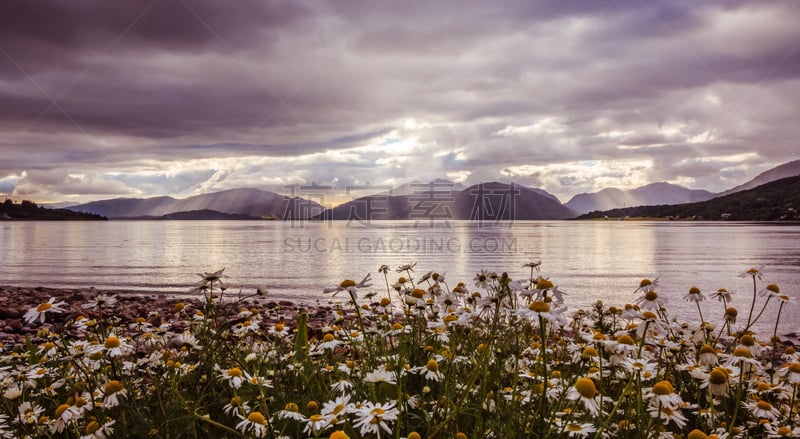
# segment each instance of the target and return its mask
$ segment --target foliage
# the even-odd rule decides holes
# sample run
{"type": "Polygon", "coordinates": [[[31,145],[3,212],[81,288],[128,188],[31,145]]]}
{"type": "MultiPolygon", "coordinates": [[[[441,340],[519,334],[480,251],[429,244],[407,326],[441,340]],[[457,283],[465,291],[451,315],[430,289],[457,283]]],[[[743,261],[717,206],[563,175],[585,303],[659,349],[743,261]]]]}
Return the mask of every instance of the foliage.
{"type": "Polygon", "coordinates": [[[108,219],[102,216],[93,214],[75,212],[67,209],[50,209],[39,206],[28,200],[24,200],[19,203],[14,203],[11,199],[6,199],[0,206],[0,219],[4,218],[14,220],[103,220],[108,219]]]}
{"type": "Polygon", "coordinates": [[[540,262],[530,262],[528,279],[514,281],[505,273],[480,271],[471,284],[449,285],[442,273],[415,274],[413,263],[397,268],[398,278],[389,281],[389,267],[380,267],[386,286],[385,294],[372,291],[369,274],[360,283],[347,279],[325,291],[346,296],[316,331],[305,312],[294,323],[260,305],[263,293],[230,296],[219,272],[205,273],[193,292],[200,298],[196,304],[177,304],[167,321],[149,321],[144,317],[125,325],[114,314],[114,296],[100,296],[85,305],[86,315],[74,317],[62,329],[47,322],[48,313],[61,312],[63,304],[52,299],[28,311],[25,320],[42,328],[25,346],[10,347],[0,360],[0,437],[122,437],[417,438],[608,437],[653,438],[672,433],[688,438],[793,436],[799,433],[796,396],[800,375],[800,355],[776,336],[762,338],[750,330],[769,305],[778,304],[778,318],[787,299],[776,284],[763,285],[761,268],[752,268],[741,275],[753,283],[753,298],[747,320],[729,305],[730,294],[722,289],[711,295],[720,301],[721,316],[716,325],[702,318],[705,295],[694,286],[684,298],[698,305],[700,324],[681,323],[672,319],[657,292],[658,280],[642,280],[632,303],[617,308],[599,302],[590,308],[567,312],[563,292],[539,274],[540,262]]]}

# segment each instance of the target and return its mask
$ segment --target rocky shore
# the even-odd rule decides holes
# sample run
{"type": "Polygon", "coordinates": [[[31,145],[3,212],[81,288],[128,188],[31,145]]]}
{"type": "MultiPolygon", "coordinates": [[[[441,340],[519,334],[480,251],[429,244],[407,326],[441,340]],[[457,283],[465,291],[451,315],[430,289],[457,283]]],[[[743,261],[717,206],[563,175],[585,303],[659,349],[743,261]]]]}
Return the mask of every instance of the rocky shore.
{"type": "MultiPolygon", "coordinates": [[[[159,292],[145,293],[138,291],[104,291],[92,288],[86,289],[72,289],[33,287],[0,286],[0,342],[7,347],[22,345],[27,337],[34,337],[43,326],[57,332],[63,331],[67,322],[74,321],[76,317],[83,316],[96,319],[100,312],[88,306],[100,295],[111,296],[116,300],[111,313],[104,311],[105,317],[112,317],[119,320],[120,326],[135,322],[140,317],[155,325],[168,321],[175,321],[176,308],[182,308],[183,313],[192,313],[202,308],[202,296],[180,296],[159,292]],[[37,321],[28,324],[23,317],[27,311],[46,302],[51,298],[55,298],[55,302],[64,302],[62,313],[48,313],[46,323],[42,324],[37,321]]],[[[282,322],[291,327],[295,326],[294,321],[304,309],[310,317],[310,330],[319,329],[331,314],[333,309],[329,306],[313,305],[284,300],[276,301],[257,296],[243,300],[241,306],[258,308],[262,317],[262,326],[282,322]]]]}

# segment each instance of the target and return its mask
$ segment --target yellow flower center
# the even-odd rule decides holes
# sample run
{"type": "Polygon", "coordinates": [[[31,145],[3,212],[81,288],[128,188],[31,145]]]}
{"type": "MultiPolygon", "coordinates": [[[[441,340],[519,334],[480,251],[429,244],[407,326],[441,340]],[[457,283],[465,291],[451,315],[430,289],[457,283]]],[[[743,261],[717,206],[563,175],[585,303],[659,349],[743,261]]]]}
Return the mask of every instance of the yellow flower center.
{"type": "Polygon", "coordinates": [[[378,407],[373,408],[370,413],[373,417],[370,421],[370,423],[375,424],[379,423],[381,420],[385,412],[382,408],[378,407]]]}
{"type": "Polygon", "coordinates": [[[230,401],[230,405],[233,407],[241,407],[242,403],[242,401],[240,397],[236,396],[233,396],[230,401]]]}
{"type": "Polygon", "coordinates": [[[643,318],[647,320],[653,320],[657,319],[657,315],[654,313],[650,311],[646,311],[642,313],[643,318]]]}
{"type": "Polygon", "coordinates": [[[421,437],[419,433],[415,432],[410,432],[407,438],[408,439],[421,439],[421,437]]]}
{"type": "Polygon", "coordinates": [[[617,338],[617,342],[620,344],[630,345],[634,345],[635,343],[633,339],[630,335],[624,334],[625,335],[621,335],[617,338]]]}
{"type": "MultiPolygon", "coordinates": [[[[334,431],[330,436],[329,439],[349,439],[349,436],[341,430],[336,430],[338,431],[334,431]]],[[[409,437],[410,439],[410,434],[409,437]]]]}
{"type": "Polygon", "coordinates": [[[757,384],[757,390],[760,392],[770,391],[771,387],[768,383],[762,381],[757,384]]]}
{"type": "Polygon", "coordinates": [[[749,350],[747,348],[743,347],[738,347],[734,350],[733,355],[736,357],[751,358],[751,354],[749,350]]]}
{"type": "Polygon", "coordinates": [[[696,295],[701,294],[701,290],[698,287],[694,286],[689,289],[689,294],[694,294],[696,295]]]}
{"type": "Polygon", "coordinates": [[[777,433],[780,436],[788,437],[792,434],[792,430],[788,427],[783,426],[778,428],[777,433]]]}
{"type": "Polygon", "coordinates": [[[529,309],[534,312],[541,313],[545,312],[549,312],[550,310],[549,304],[545,302],[535,301],[536,302],[532,302],[529,306],[529,309]]]}
{"type": "Polygon", "coordinates": [[[731,318],[736,318],[738,315],[738,310],[734,307],[728,307],[725,311],[726,316],[730,317],[731,318]]]}
{"type": "Polygon", "coordinates": [[[599,355],[597,350],[593,347],[590,346],[585,348],[582,353],[582,357],[587,358],[591,357],[595,357],[599,355]]]}
{"type": "Polygon", "coordinates": [[[316,411],[318,408],[318,404],[317,402],[312,400],[308,402],[306,408],[310,411],[316,411]]]}
{"type": "Polygon", "coordinates": [[[582,397],[587,398],[594,398],[597,392],[594,382],[588,378],[581,378],[576,381],[574,386],[576,390],[582,397]]]}
{"type": "Polygon", "coordinates": [[[254,423],[262,425],[266,425],[266,421],[264,417],[260,412],[254,411],[249,414],[247,418],[248,421],[254,423]]]}
{"type": "Polygon", "coordinates": [[[323,342],[330,342],[334,341],[335,338],[333,334],[329,333],[326,333],[323,338],[323,342]]]}
{"type": "Polygon", "coordinates": [[[652,285],[652,281],[649,279],[645,278],[640,281],[640,288],[644,288],[648,286],[652,285]]]}
{"type": "Polygon", "coordinates": [[[411,295],[416,298],[422,298],[426,292],[424,290],[417,288],[413,290],[412,289],[411,295]]]}
{"type": "Polygon", "coordinates": [[[85,428],[85,433],[88,435],[92,435],[99,430],[101,426],[100,425],[96,420],[93,420],[88,423],[87,424],[85,428]]]}
{"type": "Polygon", "coordinates": [[[292,402],[290,402],[285,405],[284,410],[288,412],[299,412],[299,407],[296,403],[292,402]]]}
{"type": "Polygon", "coordinates": [[[355,281],[350,279],[346,279],[340,283],[340,288],[345,289],[349,288],[350,287],[355,287],[356,285],[355,281]]]}
{"type": "Polygon", "coordinates": [[[674,389],[669,381],[664,380],[655,384],[652,389],[654,394],[659,395],[669,395],[674,393],[674,389]]]}
{"type": "Polygon", "coordinates": [[[716,350],[711,346],[707,344],[704,344],[700,349],[699,353],[702,354],[716,354],[716,350]]]}
{"type": "Polygon", "coordinates": [[[768,284],[766,287],[766,289],[776,294],[778,294],[780,293],[780,289],[778,285],[776,284],[768,284]]]}
{"type": "Polygon", "coordinates": [[[105,340],[104,344],[104,348],[109,349],[118,348],[121,344],[120,340],[115,336],[110,336],[105,340]]]}
{"type": "Polygon", "coordinates": [[[772,405],[768,401],[760,400],[756,403],[757,408],[761,410],[772,410],[772,405]]]}
{"type": "Polygon", "coordinates": [[[234,367],[235,368],[230,368],[228,371],[228,376],[233,377],[242,377],[243,375],[243,371],[242,373],[241,369],[234,367]]]}
{"type": "Polygon", "coordinates": [[[434,359],[430,359],[426,364],[426,369],[433,372],[438,372],[439,368],[438,362],[434,359]]]}
{"type": "Polygon", "coordinates": [[[799,363],[793,362],[795,363],[790,363],[787,367],[790,372],[793,373],[800,373],[800,363],[799,363]]]}
{"type": "Polygon", "coordinates": [[[39,305],[36,307],[37,312],[44,312],[52,308],[53,305],[50,303],[43,303],[39,305]]]}
{"type": "Polygon", "coordinates": [[[391,304],[391,300],[388,298],[384,298],[386,297],[382,298],[380,302],[380,306],[385,307],[389,306],[391,304]]]}
{"type": "Polygon", "coordinates": [[[63,404],[58,406],[55,412],[55,415],[57,418],[61,416],[65,411],[71,407],[69,404],[63,404]]]}
{"type": "Polygon", "coordinates": [[[740,343],[741,341],[742,345],[750,347],[755,345],[755,340],[751,335],[747,334],[740,338],[740,343]]]}
{"type": "Polygon", "coordinates": [[[320,414],[314,414],[309,417],[309,421],[312,422],[318,422],[324,419],[324,417],[320,414]]]}
{"type": "Polygon", "coordinates": [[[285,326],[285,325],[281,323],[277,323],[274,328],[276,332],[281,332],[284,330],[285,326]]]}
{"type": "Polygon", "coordinates": [[[687,439],[707,439],[708,437],[706,434],[701,431],[697,429],[696,429],[692,431],[687,435],[687,439]]]}
{"type": "Polygon", "coordinates": [[[112,380],[107,383],[104,388],[104,392],[107,396],[108,395],[122,391],[124,388],[124,386],[120,381],[116,380],[112,380]]]}
{"type": "Polygon", "coordinates": [[[657,300],[658,296],[658,294],[654,291],[648,291],[644,296],[647,301],[653,301],[657,300]]]}
{"type": "Polygon", "coordinates": [[[728,372],[724,369],[718,367],[713,369],[710,373],[709,378],[709,383],[717,385],[722,385],[728,382],[728,372]]]}

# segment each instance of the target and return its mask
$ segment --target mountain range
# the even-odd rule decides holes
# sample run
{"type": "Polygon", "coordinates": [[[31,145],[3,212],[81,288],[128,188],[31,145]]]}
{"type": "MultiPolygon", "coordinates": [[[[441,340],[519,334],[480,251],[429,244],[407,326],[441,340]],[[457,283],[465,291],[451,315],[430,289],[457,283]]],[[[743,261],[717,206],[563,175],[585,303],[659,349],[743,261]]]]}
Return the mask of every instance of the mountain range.
{"type": "Polygon", "coordinates": [[[672,205],[650,205],[615,209],[601,212],[597,211],[582,215],[579,219],[610,218],[662,218],[674,220],[685,219],[747,221],[775,221],[786,220],[795,221],[800,219],[800,175],[772,181],[753,188],[725,195],[701,202],[672,205]]]}
{"type": "Polygon", "coordinates": [[[414,181],[392,189],[355,199],[329,209],[313,201],[251,188],[234,189],[179,199],[167,196],[148,198],[121,198],[96,201],[69,207],[70,210],[104,216],[113,219],[313,219],[356,220],[409,219],[421,221],[440,219],[497,221],[504,220],[566,219],[590,212],[646,205],[676,205],[710,200],[746,190],[786,177],[800,175],[800,159],[774,168],[739,186],[719,194],[701,190],[693,190],[664,182],[651,184],[631,190],[607,188],[598,192],[577,194],[564,205],[553,195],[543,190],[512,183],[488,182],[465,187],[461,184],[439,179],[426,183],[414,181]]]}
{"type": "Polygon", "coordinates": [[[617,208],[643,205],[666,204],[678,204],[708,200],[714,197],[714,193],[703,190],[693,190],[665,182],[651,184],[630,190],[622,190],[615,188],[607,188],[595,193],[583,193],[573,196],[565,205],[579,214],[595,211],[602,211],[617,208]]]}

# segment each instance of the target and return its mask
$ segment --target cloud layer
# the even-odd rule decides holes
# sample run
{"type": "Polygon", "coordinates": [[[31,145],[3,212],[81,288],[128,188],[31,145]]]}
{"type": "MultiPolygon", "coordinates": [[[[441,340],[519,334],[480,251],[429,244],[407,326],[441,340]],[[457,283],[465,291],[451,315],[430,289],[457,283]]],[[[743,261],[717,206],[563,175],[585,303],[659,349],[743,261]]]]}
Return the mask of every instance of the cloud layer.
{"type": "Polygon", "coordinates": [[[145,2],[49,1],[3,3],[0,14],[0,192],[46,201],[85,200],[115,196],[183,195],[242,186],[278,189],[288,184],[383,185],[445,177],[464,182],[512,180],[549,190],[564,201],[574,194],[610,186],[628,188],[662,180],[717,192],[732,187],[768,168],[797,158],[800,82],[800,4],[794,1],[752,2],[665,0],[442,2],[338,1],[246,1],[231,5],[210,0],[152,0],[145,2]]]}

